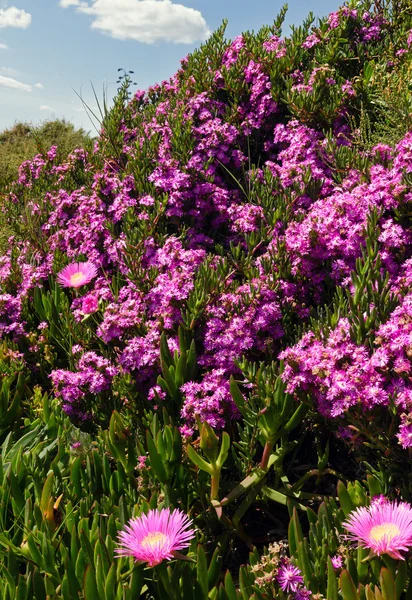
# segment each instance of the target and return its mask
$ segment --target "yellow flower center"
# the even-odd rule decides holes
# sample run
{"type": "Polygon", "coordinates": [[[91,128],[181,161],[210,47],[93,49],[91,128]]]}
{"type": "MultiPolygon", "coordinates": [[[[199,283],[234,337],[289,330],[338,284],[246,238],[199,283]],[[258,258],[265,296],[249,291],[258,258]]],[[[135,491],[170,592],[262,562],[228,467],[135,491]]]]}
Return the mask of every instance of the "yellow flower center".
{"type": "Polygon", "coordinates": [[[82,272],[78,272],[72,275],[71,275],[70,279],[71,285],[76,285],[82,282],[84,275],[82,272]]]}
{"type": "Polygon", "coordinates": [[[370,532],[370,538],[376,542],[380,542],[384,537],[388,541],[392,540],[395,536],[400,534],[401,532],[400,528],[396,525],[392,523],[383,523],[385,524],[378,525],[373,527],[370,532]]]}
{"type": "Polygon", "coordinates": [[[144,549],[152,548],[158,544],[164,544],[167,540],[167,536],[164,534],[160,532],[151,532],[142,540],[141,545],[144,549]]]}

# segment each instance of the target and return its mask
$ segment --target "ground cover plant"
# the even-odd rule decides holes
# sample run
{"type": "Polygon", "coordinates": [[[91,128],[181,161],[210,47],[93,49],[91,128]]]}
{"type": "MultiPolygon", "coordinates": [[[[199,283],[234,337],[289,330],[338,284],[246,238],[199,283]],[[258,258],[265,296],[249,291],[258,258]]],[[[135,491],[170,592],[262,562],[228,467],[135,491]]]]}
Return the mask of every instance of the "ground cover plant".
{"type": "MultiPolygon", "coordinates": [[[[58,147],[58,160],[65,160],[70,152],[79,147],[85,148],[92,144],[92,137],[82,129],[76,129],[72,123],[57,119],[46,121],[37,126],[27,123],[17,123],[12,127],[0,133],[0,189],[4,192],[5,188],[17,178],[20,165],[26,160],[32,160],[39,152],[45,154],[53,144],[58,147]]],[[[8,246],[7,238],[14,232],[7,226],[3,213],[0,217],[0,253],[8,246]]]]}
{"type": "Polygon", "coordinates": [[[92,149],[76,149],[62,162],[54,146],[21,165],[18,178],[4,191],[1,206],[12,235],[0,260],[0,367],[3,381],[0,391],[0,591],[4,599],[182,600],[313,599],[406,599],[412,597],[412,470],[409,462],[412,444],[412,258],[411,251],[412,147],[411,118],[412,12],[408,2],[348,4],[318,22],[312,17],[282,36],[283,9],[274,24],[226,41],[223,25],[204,46],[183,60],[179,71],[169,80],[142,92],[133,92],[126,72],[112,109],[103,112],[100,134],[92,149]]]}

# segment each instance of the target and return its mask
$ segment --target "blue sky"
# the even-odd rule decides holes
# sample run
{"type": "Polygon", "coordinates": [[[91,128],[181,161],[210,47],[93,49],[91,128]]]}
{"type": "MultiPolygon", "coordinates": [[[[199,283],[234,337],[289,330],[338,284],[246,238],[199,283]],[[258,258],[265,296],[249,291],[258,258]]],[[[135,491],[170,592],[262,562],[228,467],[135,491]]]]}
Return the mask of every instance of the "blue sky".
{"type": "MultiPolygon", "coordinates": [[[[91,81],[101,98],[104,85],[108,87],[109,99],[116,90],[117,69],[121,67],[135,72],[134,79],[142,89],[171,76],[179,66],[179,60],[199,45],[208,34],[219,26],[224,18],[228,19],[227,37],[231,38],[246,30],[257,30],[263,25],[273,22],[283,2],[273,0],[12,0],[0,0],[0,130],[10,126],[17,121],[29,121],[36,123],[55,117],[63,117],[77,125],[92,131],[92,126],[75,92],[81,94],[87,103],[94,106],[91,81]]],[[[317,16],[323,16],[336,9],[342,2],[327,0],[289,0],[289,9],[286,22],[286,34],[291,23],[300,24],[310,10],[317,16]]]]}

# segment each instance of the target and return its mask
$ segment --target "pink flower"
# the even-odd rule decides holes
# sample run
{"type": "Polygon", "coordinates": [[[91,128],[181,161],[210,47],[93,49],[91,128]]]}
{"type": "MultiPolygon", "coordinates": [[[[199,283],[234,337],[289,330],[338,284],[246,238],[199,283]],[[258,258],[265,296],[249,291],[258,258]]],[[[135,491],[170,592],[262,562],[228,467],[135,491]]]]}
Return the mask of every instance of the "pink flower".
{"type": "Polygon", "coordinates": [[[133,556],[136,561],[147,562],[150,567],[154,567],[165,559],[172,559],[176,551],[186,548],[190,545],[190,540],[195,536],[195,530],[191,528],[192,522],[183,512],[177,509],[171,512],[169,508],[159,510],[151,510],[137,518],[131,519],[125,527],[125,531],[120,532],[119,539],[121,547],[115,550],[121,556],[133,556]]]}
{"type": "Polygon", "coordinates": [[[82,298],[82,305],[81,312],[85,315],[87,315],[95,313],[98,309],[98,298],[91,294],[88,294],[82,298]]]}
{"type": "Polygon", "coordinates": [[[290,592],[296,592],[299,586],[299,585],[303,583],[303,578],[299,569],[291,564],[285,564],[280,567],[278,572],[277,579],[280,586],[283,591],[290,592]]]}
{"type": "Polygon", "coordinates": [[[341,569],[343,565],[343,560],[341,556],[337,555],[333,557],[331,557],[331,559],[332,565],[334,569],[341,569]]]}
{"type": "Polygon", "coordinates": [[[57,276],[57,280],[63,287],[69,287],[78,288],[88,283],[97,276],[97,267],[91,262],[88,261],[83,263],[73,263],[65,267],[57,276]]]}
{"type": "Polygon", "coordinates": [[[398,503],[389,501],[384,503],[380,502],[374,502],[368,507],[359,507],[349,515],[348,519],[343,525],[350,533],[348,539],[358,542],[361,547],[368,548],[376,555],[387,554],[393,558],[405,560],[400,551],[407,551],[412,545],[412,508],[409,504],[404,502],[398,503]]]}
{"type": "Polygon", "coordinates": [[[308,599],[312,597],[312,592],[305,587],[304,587],[300,589],[298,589],[295,593],[295,600],[304,600],[308,599]]]}
{"type": "Polygon", "coordinates": [[[408,448],[412,446],[412,424],[407,421],[402,423],[399,429],[399,433],[397,435],[399,442],[404,449],[408,448]]]}
{"type": "Polygon", "coordinates": [[[137,467],[140,471],[141,470],[146,467],[147,456],[143,455],[137,457],[138,459],[138,463],[137,467]]]}

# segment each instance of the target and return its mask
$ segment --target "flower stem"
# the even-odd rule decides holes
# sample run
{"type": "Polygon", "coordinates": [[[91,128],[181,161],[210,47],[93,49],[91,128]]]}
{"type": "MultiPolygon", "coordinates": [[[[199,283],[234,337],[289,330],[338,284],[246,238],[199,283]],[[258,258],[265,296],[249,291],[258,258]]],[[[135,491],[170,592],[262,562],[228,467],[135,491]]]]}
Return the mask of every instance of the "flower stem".
{"type": "Polygon", "coordinates": [[[213,500],[218,500],[218,496],[220,480],[221,469],[217,467],[214,473],[211,477],[211,494],[210,499],[213,500]]]}
{"type": "Polygon", "coordinates": [[[268,465],[268,463],[274,444],[270,441],[266,441],[266,443],[263,452],[260,464],[260,468],[266,470],[268,465]]]}

